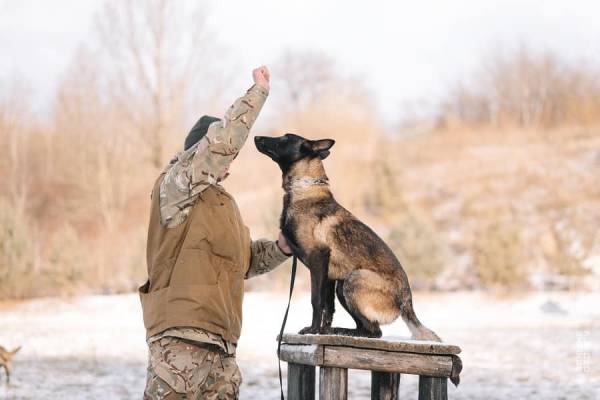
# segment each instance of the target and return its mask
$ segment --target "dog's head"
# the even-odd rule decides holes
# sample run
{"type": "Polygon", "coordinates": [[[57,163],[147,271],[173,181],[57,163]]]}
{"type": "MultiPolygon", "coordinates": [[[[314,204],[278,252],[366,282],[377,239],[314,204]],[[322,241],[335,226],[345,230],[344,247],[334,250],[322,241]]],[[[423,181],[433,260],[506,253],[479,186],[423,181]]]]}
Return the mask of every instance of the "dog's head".
{"type": "Polygon", "coordinates": [[[281,170],[285,173],[289,170],[291,166],[302,160],[313,159],[317,158],[323,160],[330,154],[329,149],[334,145],[335,141],[331,139],[311,140],[306,139],[298,135],[288,133],[282,136],[275,137],[256,136],[254,139],[257,149],[262,153],[268,156],[280,166],[281,170]]]}

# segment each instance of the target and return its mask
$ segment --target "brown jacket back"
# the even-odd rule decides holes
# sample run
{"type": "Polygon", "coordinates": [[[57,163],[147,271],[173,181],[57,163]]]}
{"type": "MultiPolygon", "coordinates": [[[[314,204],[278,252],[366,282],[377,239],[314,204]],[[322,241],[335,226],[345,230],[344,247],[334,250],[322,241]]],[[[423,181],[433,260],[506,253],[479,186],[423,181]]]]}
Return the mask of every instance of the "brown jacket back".
{"type": "Polygon", "coordinates": [[[200,328],[222,336],[225,340],[237,343],[241,331],[244,278],[250,263],[250,251],[251,241],[248,228],[244,224],[237,206],[232,197],[221,186],[211,185],[198,195],[185,222],[173,228],[167,228],[161,224],[159,200],[160,183],[164,174],[158,178],[153,190],[147,246],[148,281],[139,289],[145,325],[148,338],[169,328],[186,326],[200,328]]]}

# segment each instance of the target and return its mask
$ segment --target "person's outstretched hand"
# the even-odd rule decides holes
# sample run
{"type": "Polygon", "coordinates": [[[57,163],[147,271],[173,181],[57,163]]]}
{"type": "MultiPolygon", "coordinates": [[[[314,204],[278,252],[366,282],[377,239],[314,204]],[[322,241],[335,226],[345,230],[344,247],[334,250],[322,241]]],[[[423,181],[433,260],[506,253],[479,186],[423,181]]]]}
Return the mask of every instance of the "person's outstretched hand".
{"type": "Polygon", "coordinates": [[[256,84],[264,88],[264,89],[269,90],[270,88],[270,73],[267,67],[268,66],[262,66],[257,68],[253,70],[252,74],[255,85],[256,84]]]}
{"type": "Polygon", "coordinates": [[[280,231],[278,240],[276,242],[279,248],[285,255],[290,256],[292,255],[292,249],[290,248],[284,235],[280,231]]]}

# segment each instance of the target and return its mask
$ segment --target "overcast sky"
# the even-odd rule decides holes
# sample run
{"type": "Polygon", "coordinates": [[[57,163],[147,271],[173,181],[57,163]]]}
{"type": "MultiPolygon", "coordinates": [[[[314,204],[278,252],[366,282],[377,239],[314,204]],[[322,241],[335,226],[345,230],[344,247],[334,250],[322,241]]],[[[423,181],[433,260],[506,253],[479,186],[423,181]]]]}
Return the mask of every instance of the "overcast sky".
{"type": "MultiPolygon", "coordinates": [[[[393,119],[404,102],[419,99],[437,100],[452,81],[472,70],[486,53],[499,46],[510,47],[524,41],[534,48],[555,50],[574,60],[597,59],[600,53],[600,1],[505,0],[501,1],[468,0],[368,1],[287,0],[220,1],[210,1],[212,23],[220,39],[232,49],[238,61],[240,71],[273,60],[286,48],[313,48],[322,50],[336,59],[344,70],[365,77],[387,119],[393,119]]],[[[35,94],[36,106],[43,108],[52,96],[56,83],[79,43],[90,36],[92,17],[103,0],[0,0],[0,78],[5,80],[16,73],[28,81],[35,94]]]]}

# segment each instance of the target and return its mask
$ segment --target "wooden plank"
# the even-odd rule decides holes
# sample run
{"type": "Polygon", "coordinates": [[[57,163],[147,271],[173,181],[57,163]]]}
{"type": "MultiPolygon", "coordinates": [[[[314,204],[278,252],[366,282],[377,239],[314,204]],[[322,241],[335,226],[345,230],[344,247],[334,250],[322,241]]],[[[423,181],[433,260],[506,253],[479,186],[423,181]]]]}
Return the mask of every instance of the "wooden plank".
{"type": "Polygon", "coordinates": [[[372,376],[371,383],[371,400],[399,400],[399,394],[400,374],[375,371],[372,371],[371,376],[372,376]]]}
{"type": "Polygon", "coordinates": [[[419,391],[418,400],[447,400],[447,379],[438,377],[426,376],[419,376],[419,391]]]}
{"type": "Polygon", "coordinates": [[[424,341],[393,337],[385,337],[380,339],[337,335],[315,335],[283,334],[283,342],[288,344],[323,345],[331,345],[390,351],[403,352],[409,352],[423,354],[438,354],[442,355],[459,354],[461,351],[460,347],[449,344],[430,341],[424,341]]]}
{"type": "Polygon", "coordinates": [[[287,362],[306,365],[322,365],[323,357],[323,350],[322,346],[316,345],[291,345],[281,343],[280,359],[287,362]]]}
{"type": "Polygon", "coordinates": [[[288,363],[287,400],[315,400],[315,367],[300,364],[288,363]]]}
{"type": "Polygon", "coordinates": [[[441,377],[449,377],[452,372],[452,356],[433,355],[429,355],[410,353],[386,352],[386,351],[358,349],[354,348],[335,346],[325,346],[324,353],[323,365],[327,366],[369,370],[441,377]]]}
{"type": "Polygon", "coordinates": [[[347,376],[348,370],[344,368],[320,367],[319,397],[320,400],[347,400],[347,376]]]}

